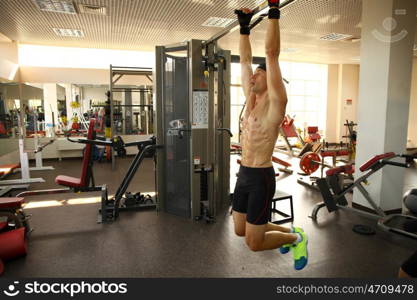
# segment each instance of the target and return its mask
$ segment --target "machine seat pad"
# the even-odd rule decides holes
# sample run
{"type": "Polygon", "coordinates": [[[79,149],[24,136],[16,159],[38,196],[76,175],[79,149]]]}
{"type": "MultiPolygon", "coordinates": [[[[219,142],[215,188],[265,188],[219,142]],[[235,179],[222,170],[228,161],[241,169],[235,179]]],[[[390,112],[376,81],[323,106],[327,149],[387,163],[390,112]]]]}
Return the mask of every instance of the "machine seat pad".
{"type": "Polygon", "coordinates": [[[309,137],[313,140],[319,140],[321,138],[320,134],[316,133],[309,133],[309,137]]]}
{"type": "Polygon", "coordinates": [[[233,143],[232,145],[231,143],[231,148],[234,149],[241,150],[242,148],[243,147],[239,144],[233,143]]]}
{"type": "Polygon", "coordinates": [[[336,151],[329,151],[321,150],[320,155],[323,157],[330,157],[337,156],[337,155],[336,151]]]}
{"type": "Polygon", "coordinates": [[[55,178],[55,182],[60,185],[68,187],[81,187],[81,178],[77,178],[63,175],[60,175],[55,178]]]}
{"type": "Polygon", "coordinates": [[[329,176],[337,175],[338,174],[342,173],[349,174],[349,175],[353,174],[355,170],[354,165],[343,165],[345,166],[341,166],[330,169],[326,171],[326,175],[329,176]]]}
{"type": "Polygon", "coordinates": [[[383,154],[374,156],[374,157],[366,162],[361,166],[360,167],[360,171],[363,172],[364,172],[372,168],[379,160],[389,158],[393,158],[395,155],[395,153],[391,152],[390,152],[383,154]]]}
{"type": "Polygon", "coordinates": [[[279,164],[287,168],[292,166],[291,165],[291,164],[274,156],[272,156],[272,162],[279,164]]]}
{"type": "Polygon", "coordinates": [[[350,151],[348,150],[341,150],[337,152],[337,156],[348,156],[350,153],[350,151]]]}
{"type": "Polygon", "coordinates": [[[0,210],[3,209],[21,208],[21,207],[24,202],[24,198],[20,197],[3,197],[1,198],[0,199],[0,210]]]}

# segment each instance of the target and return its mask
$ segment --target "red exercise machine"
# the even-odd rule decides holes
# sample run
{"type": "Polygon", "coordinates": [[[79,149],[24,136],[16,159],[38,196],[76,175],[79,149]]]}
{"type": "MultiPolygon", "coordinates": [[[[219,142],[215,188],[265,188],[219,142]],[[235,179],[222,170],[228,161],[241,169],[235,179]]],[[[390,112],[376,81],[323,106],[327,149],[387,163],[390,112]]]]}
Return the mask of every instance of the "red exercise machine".
{"type": "Polygon", "coordinates": [[[294,119],[287,115],[288,116],[285,116],[283,121],[280,127],[280,134],[284,140],[285,144],[285,149],[279,148],[278,146],[277,150],[282,152],[290,156],[295,156],[295,152],[297,148],[296,145],[295,145],[291,144],[290,139],[296,140],[296,144],[300,144],[302,147],[306,144],[302,138],[298,133],[296,128],[294,124],[294,119]]]}
{"type": "MultiPolygon", "coordinates": [[[[349,165],[331,169],[326,172],[326,178],[322,178],[316,181],[322,195],[324,201],[316,205],[312,213],[311,218],[316,221],[319,210],[323,207],[327,207],[329,212],[333,212],[341,209],[348,210],[367,217],[373,218],[377,220],[378,227],[385,231],[403,235],[412,238],[417,239],[417,233],[408,230],[406,224],[411,221],[416,221],[417,217],[400,214],[393,214],[387,215],[374,201],[365,188],[368,178],[381,169],[386,166],[392,166],[408,168],[410,164],[393,161],[393,159],[398,157],[405,158],[405,161],[410,158],[414,159],[416,156],[404,155],[398,155],[392,152],[377,155],[370,159],[359,168],[364,174],[354,181],[352,184],[345,188],[341,186],[339,179],[342,174],[347,172],[351,172],[353,166],[349,165]],[[373,209],[373,213],[368,212],[348,206],[348,202],[345,196],[347,193],[353,191],[356,187],[373,209]]],[[[355,225],[353,229],[356,233],[365,234],[373,234],[373,229],[363,225],[355,225]]]]}
{"type": "Polygon", "coordinates": [[[27,247],[26,238],[31,231],[29,223],[29,216],[24,213],[22,206],[24,202],[23,198],[16,197],[12,198],[0,198],[0,275],[3,273],[4,269],[3,261],[5,261],[26,255],[27,251],[27,247]]]}

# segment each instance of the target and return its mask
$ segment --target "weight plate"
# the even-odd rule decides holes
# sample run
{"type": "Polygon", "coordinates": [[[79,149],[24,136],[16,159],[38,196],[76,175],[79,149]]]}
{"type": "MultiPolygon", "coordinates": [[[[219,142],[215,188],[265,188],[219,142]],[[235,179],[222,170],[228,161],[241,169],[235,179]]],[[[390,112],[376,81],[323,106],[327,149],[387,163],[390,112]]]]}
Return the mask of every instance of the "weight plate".
{"type": "Polygon", "coordinates": [[[311,152],[307,152],[301,157],[300,162],[300,168],[305,174],[309,175],[317,171],[320,166],[321,159],[319,155],[317,153],[311,152]]]}
{"type": "Polygon", "coordinates": [[[363,235],[374,235],[375,233],[375,232],[374,228],[371,227],[366,225],[356,224],[358,225],[354,225],[352,229],[354,232],[363,235]]]}

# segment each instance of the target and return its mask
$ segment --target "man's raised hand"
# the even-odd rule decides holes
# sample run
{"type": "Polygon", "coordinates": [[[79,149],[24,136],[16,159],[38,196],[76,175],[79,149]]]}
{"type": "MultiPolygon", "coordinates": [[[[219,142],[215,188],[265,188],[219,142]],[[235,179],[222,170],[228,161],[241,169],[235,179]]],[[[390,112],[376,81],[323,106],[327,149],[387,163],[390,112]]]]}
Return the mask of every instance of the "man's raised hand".
{"type": "Polygon", "coordinates": [[[271,19],[278,19],[280,18],[279,1],[280,0],[268,0],[268,3],[270,8],[268,14],[268,18],[271,19]]]}
{"type": "Polygon", "coordinates": [[[239,10],[235,10],[235,14],[237,14],[239,23],[240,25],[240,34],[247,35],[251,34],[250,33],[250,29],[249,24],[250,26],[251,19],[253,15],[253,11],[246,8],[243,8],[239,10]]]}

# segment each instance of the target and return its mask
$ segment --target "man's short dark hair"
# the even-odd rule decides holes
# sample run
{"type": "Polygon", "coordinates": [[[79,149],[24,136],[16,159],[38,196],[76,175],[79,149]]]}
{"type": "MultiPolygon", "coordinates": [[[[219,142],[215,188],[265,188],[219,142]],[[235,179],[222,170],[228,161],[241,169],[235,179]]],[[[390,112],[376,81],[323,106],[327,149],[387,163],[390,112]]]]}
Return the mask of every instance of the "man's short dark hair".
{"type": "Polygon", "coordinates": [[[266,73],[266,65],[267,64],[263,63],[257,66],[259,67],[256,68],[259,68],[265,71],[266,73]]]}

